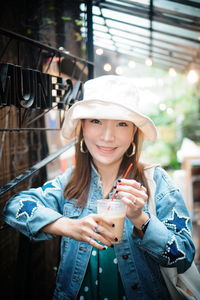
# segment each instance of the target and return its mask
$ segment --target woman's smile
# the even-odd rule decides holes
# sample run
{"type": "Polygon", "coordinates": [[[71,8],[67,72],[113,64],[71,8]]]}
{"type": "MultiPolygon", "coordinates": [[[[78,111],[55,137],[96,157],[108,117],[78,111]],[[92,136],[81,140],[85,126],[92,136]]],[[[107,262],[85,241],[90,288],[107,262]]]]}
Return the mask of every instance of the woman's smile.
{"type": "Polygon", "coordinates": [[[110,154],[111,154],[118,148],[116,147],[112,147],[102,146],[96,145],[99,151],[103,153],[110,154]]]}

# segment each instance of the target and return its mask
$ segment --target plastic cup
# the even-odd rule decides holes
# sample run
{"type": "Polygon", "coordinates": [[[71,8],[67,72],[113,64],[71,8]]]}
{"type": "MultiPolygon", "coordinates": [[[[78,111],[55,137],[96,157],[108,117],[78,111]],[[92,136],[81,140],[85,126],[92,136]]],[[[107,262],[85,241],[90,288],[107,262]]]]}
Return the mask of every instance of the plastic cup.
{"type": "Polygon", "coordinates": [[[119,244],[122,240],[123,234],[124,224],[126,213],[126,206],[123,202],[122,200],[114,199],[113,200],[109,199],[100,199],[102,200],[97,200],[97,213],[108,218],[112,219],[112,222],[116,225],[113,227],[109,226],[103,222],[99,224],[107,228],[114,233],[115,237],[117,237],[118,241],[113,243],[115,244],[119,244]]]}

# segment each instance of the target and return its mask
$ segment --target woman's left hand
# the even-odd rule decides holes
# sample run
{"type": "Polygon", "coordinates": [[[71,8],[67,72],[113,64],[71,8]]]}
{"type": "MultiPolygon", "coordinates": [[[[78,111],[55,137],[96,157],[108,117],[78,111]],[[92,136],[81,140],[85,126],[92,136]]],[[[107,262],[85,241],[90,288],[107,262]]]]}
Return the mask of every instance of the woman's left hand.
{"type": "Polygon", "coordinates": [[[143,208],[148,198],[147,191],[145,187],[135,180],[131,179],[121,179],[118,182],[116,189],[117,193],[116,195],[120,197],[124,202],[127,206],[127,216],[134,224],[134,219],[136,219],[141,215],[142,211],[143,208]]]}

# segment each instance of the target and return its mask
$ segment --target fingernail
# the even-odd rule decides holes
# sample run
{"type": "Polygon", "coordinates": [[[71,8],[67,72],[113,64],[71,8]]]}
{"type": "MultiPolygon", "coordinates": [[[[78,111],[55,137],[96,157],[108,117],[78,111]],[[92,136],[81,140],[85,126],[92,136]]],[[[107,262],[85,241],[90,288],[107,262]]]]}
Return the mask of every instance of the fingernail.
{"type": "Polygon", "coordinates": [[[114,245],[113,244],[109,247],[114,248],[114,245]]]}
{"type": "Polygon", "coordinates": [[[115,227],[115,224],[113,222],[112,227],[115,227]]]}
{"type": "Polygon", "coordinates": [[[114,240],[117,242],[118,240],[118,238],[116,236],[114,240]]]}
{"type": "Polygon", "coordinates": [[[101,250],[106,250],[108,248],[105,247],[101,250]]]}

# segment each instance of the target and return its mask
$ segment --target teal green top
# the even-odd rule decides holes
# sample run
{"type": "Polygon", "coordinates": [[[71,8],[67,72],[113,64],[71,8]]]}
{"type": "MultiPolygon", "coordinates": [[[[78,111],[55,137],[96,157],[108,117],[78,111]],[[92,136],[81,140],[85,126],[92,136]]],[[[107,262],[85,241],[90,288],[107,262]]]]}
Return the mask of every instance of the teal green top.
{"type": "Polygon", "coordinates": [[[125,292],[123,286],[120,275],[118,269],[117,259],[115,255],[114,249],[108,248],[105,250],[99,250],[93,247],[92,253],[86,273],[80,290],[77,299],[82,300],[126,300],[125,292]]]}

